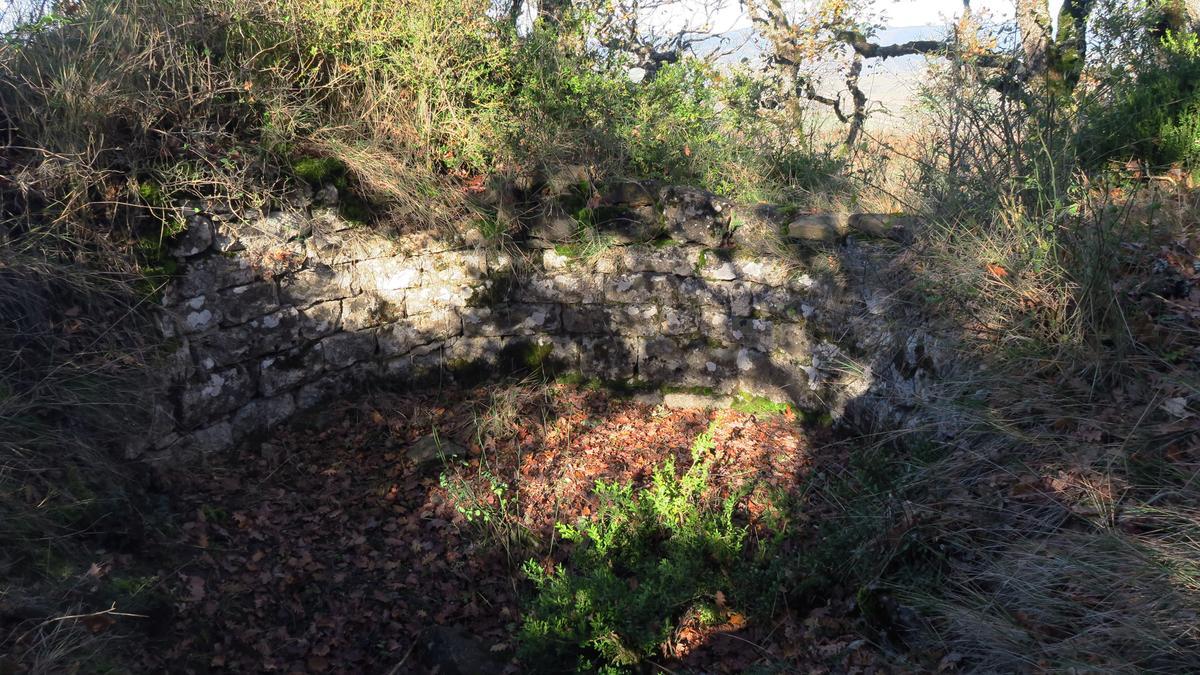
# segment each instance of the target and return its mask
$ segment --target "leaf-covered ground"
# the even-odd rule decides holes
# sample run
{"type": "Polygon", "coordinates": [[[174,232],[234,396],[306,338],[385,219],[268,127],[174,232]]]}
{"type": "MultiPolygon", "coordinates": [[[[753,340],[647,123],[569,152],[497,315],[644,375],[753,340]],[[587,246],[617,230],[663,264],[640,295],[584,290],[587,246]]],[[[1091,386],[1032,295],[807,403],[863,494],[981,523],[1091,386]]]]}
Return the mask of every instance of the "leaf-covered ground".
{"type": "MultiPolygon", "coordinates": [[[[192,673],[223,669],[235,672],[452,672],[464,652],[477,651],[468,669],[521,672],[515,649],[524,596],[531,590],[518,569],[530,556],[551,563],[557,554],[553,524],[589,515],[595,506],[592,489],[598,479],[644,485],[668,456],[686,469],[693,439],[712,424],[716,444],[710,489],[724,496],[740,489],[739,511],[753,536],[766,533],[774,496],[799,493],[814,465],[834,458],[815,458],[808,436],[790,414],[756,415],[727,410],[680,410],[616,399],[604,393],[569,386],[495,385],[488,388],[431,395],[379,394],[327,407],[318,417],[202,470],[174,478],[173,488],[186,523],[163,543],[181,563],[165,580],[176,609],[162,636],[140,658],[145,669],[192,673]],[[467,448],[464,459],[421,463],[408,457],[413,444],[431,433],[467,448]]],[[[717,625],[684,620],[663,648],[664,667],[736,673],[756,664],[803,664],[806,671],[873,671],[877,653],[855,634],[848,600],[759,616],[728,610],[717,625]]],[[[803,537],[804,523],[789,524],[803,537]]]]}

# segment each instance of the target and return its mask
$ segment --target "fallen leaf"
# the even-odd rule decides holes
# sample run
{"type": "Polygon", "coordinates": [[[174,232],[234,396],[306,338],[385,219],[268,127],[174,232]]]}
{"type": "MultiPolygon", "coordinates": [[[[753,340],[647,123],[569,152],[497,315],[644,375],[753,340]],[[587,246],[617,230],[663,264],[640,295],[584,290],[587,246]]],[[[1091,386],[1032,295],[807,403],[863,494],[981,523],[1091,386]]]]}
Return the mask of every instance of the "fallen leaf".
{"type": "Polygon", "coordinates": [[[188,582],[188,587],[191,602],[200,602],[205,596],[205,582],[204,578],[197,576],[190,576],[188,582]]]}
{"type": "Polygon", "coordinates": [[[1188,417],[1192,414],[1187,408],[1188,401],[1186,397],[1176,397],[1164,400],[1162,404],[1162,409],[1169,414],[1177,418],[1184,418],[1188,417]]]}
{"type": "Polygon", "coordinates": [[[83,617],[79,620],[91,633],[98,634],[103,632],[117,622],[110,614],[102,613],[83,617]]]}

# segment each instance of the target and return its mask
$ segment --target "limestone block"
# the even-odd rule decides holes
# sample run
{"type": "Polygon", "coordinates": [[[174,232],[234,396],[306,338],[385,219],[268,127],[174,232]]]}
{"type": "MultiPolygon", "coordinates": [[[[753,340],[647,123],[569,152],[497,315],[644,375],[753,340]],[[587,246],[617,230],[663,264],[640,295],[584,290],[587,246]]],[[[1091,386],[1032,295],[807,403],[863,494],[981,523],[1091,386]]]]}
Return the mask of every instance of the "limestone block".
{"type": "Polygon", "coordinates": [[[477,287],[466,286],[451,284],[438,284],[413,288],[407,291],[405,297],[406,306],[408,313],[426,311],[438,307],[450,307],[459,308],[468,306],[476,294],[477,287]]]}
{"type": "Polygon", "coordinates": [[[218,222],[214,222],[213,229],[213,234],[211,246],[213,250],[219,253],[230,253],[245,250],[245,245],[238,236],[239,228],[238,224],[225,220],[218,222]]]}
{"type": "Polygon", "coordinates": [[[679,278],[672,275],[662,275],[646,273],[626,273],[606,277],[604,287],[604,298],[606,302],[637,304],[671,304],[679,301],[681,284],[679,278]]]}
{"type": "Polygon", "coordinates": [[[597,275],[581,270],[574,273],[564,273],[534,276],[523,280],[512,289],[512,296],[526,302],[598,303],[603,299],[603,279],[597,275]]]}
{"type": "Polygon", "coordinates": [[[443,346],[443,352],[446,364],[452,368],[456,368],[468,365],[484,364],[495,365],[499,358],[503,345],[502,340],[492,337],[468,337],[464,336],[448,339],[443,346]]]}
{"type": "Polygon", "coordinates": [[[737,267],[732,260],[728,260],[715,256],[706,256],[702,264],[699,265],[699,276],[707,280],[724,281],[732,281],[739,278],[737,267]]]}
{"type": "Polygon", "coordinates": [[[442,368],[444,351],[442,341],[414,347],[404,355],[385,359],[382,363],[381,374],[387,378],[414,381],[436,374],[442,368]]]}
{"type": "Polygon", "coordinates": [[[352,288],[356,291],[393,291],[414,288],[422,284],[422,271],[413,260],[407,260],[397,257],[386,257],[361,261],[353,265],[352,288]]]}
{"type": "Polygon", "coordinates": [[[415,441],[406,451],[406,456],[408,460],[422,467],[431,466],[443,466],[457,459],[467,457],[467,449],[447,438],[433,434],[429,434],[415,441]]]}
{"type": "Polygon", "coordinates": [[[333,212],[319,210],[314,213],[313,233],[305,240],[306,253],[313,258],[329,265],[338,265],[380,258],[391,258],[397,255],[398,249],[395,243],[380,234],[367,229],[357,229],[352,227],[333,212]]]}
{"type": "Polygon", "coordinates": [[[170,326],[177,326],[183,335],[205,332],[218,326],[222,317],[220,308],[205,295],[201,295],[189,299],[168,309],[169,314],[175,319],[170,326]]]}
{"type": "Polygon", "coordinates": [[[808,213],[799,215],[790,222],[786,229],[787,235],[792,238],[811,242],[834,243],[845,237],[849,231],[850,221],[850,215],[845,213],[808,213]]]}
{"type": "Polygon", "coordinates": [[[785,261],[769,258],[753,258],[739,257],[725,258],[715,255],[707,255],[699,270],[699,275],[705,279],[717,281],[733,281],[750,282],[774,286],[782,286],[788,283],[791,273],[790,265],[785,261]]]}
{"type": "Polygon", "coordinates": [[[729,303],[728,284],[697,278],[683,278],[678,281],[678,293],[674,296],[664,296],[663,302],[671,302],[681,306],[694,307],[727,307],[729,303]]]}
{"type": "Polygon", "coordinates": [[[351,285],[352,277],[345,267],[337,268],[319,264],[287,275],[280,278],[280,298],[282,302],[302,308],[317,302],[348,297],[352,294],[351,285]]]}
{"type": "Polygon", "coordinates": [[[618,272],[618,266],[620,255],[620,247],[614,247],[602,253],[592,261],[591,267],[596,274],[603,275],[609,275],[618,272]]]}
{"type": "Polygon", "coordinates": [[[212,221],[203,215],[191,215],[186,218],[186,229],[170,247],[170,253],[177,257],[191,257],[203,252],[211,246],[213,241],[214,229],[212,221]]]}
{"type": "Polygon", "coordinates": [[[702,314],[702,335],[708,342],[728,346],[746,347],[763,350],[770,350],[775,344],[775,325],[772,321],[748,317],[734,317],[718,312],[709,312],[702,314]]]}
{"type": "Polygon", "coordinates": [[[255,318],[263,316],[278,309],[278,302],[275,285],[271,282],[260,281],[227,289],[219,294],[218,301],[223,314],[222,325],[231,326],[243,324],[255,318]]]}
{"type": "Polygon", "coordinates": [[[517,303],[490,308],[469,308],[462,313],[463,334],[467,336],[487,336],[532,335],[556,331],[560,325],[560,313],[559,306],[554,304],[521,304],[517,303]]]}
{"type": "Polygon", "coordinates": [[[696,334],[699,329],[699,317],[698,312],[685,308],[666,306],[659,311],[661,317],[659,328],[664,335],[673,335],[696,334]]]}
{"type": "Polygon", "coordinates": [[[382,293],[367,291],[360,295],[346,300],[342,302],[343,312],[341,322],[343,328],[348,331],[357,331],[397,321],[405,317],[403,291],[392,291],[386,299],[382,293]]]}
{"type": "Polygon", "coordinates": [[[178,301],[203,295],[210,295],[218,291],[235,286],[247,284],[255,280],[256,272],[245,257],[207,256],[198,258],[187,264],[182,274],[168,288],[165,295],[170,302],[178,301]]]}
{"type": "Polygon", "coordinates": [[[796,358],[808,359],[812,344],[808,326],[803,322],[796,323],[792,322],[776,322],[773,327],[773,348],[796,358]]]}
{"type": "Polygon", "coordinates": [[[820,400],[810,386],[806,366],[797,359],[782,358],[751,349],[740,349],[737,354],[737,370],[736,381],[739,389],[755,395],[777,400],[791,401],[806,407],[815,405],[820,407],[820,400]]]}
{"type": "Polygon", "coordinates": [[[193,461],[202,457],[227,450],[233,446],[234,442],[232,427],[229,422],[223,421],[181,436],[176,442],[165,449],[173,461],[193,461]]]}
{"type": "Polygon", "coordinates": [[[644,207],[656,205],[659,185],[652,181],[615,180],[604,185],[600,189],[600,204],[606,206],[644,207]]]}
{"type": "Polygon", "coordinates": [[[128,430],[132,432],[129,438],[122,443],[125,459],[135,459],[142,456],[147,450],[163,447],[163,441],[173,436],[176,423],[173,407],[168,400],[157,399],[149,407],[144,416],[140,414],[128,418],[128,430]]]}
{"type": "Polygon", "coordinates": [[[330,301],[317,303],[299,311],[299,317],[300,323],[299,328],[301,337],[307,340],[315,340],[341,329],[342,301],[338,300],[330,301]]]}
{"type": "Polygon", "coordinates": [[[268,431],[292,416],[296,410],[294,397],[290,392],[275,397],[255,399],[249,402],[236,412],[232,420],[232,431],[235,438],[268,431]]]}
{"type": "Polygon", "coordinates": [[[739,317],[746,317],[751,315],[753,307],[753,294],[755,286],[745,282],[735,281],[723,286],[729,301],[729,309],[731,315],[739,317]]]}
{"type": "Polygon", "coordinates": [[[482,252],[486,262],[486,271],[489,276],[506,275],[513,273],[519,262],[513,255],[503,250],[485,249],[482,252]]]}
{"type": "Polygon", "coordinates": [[[602,337],[585,337],[579,341],[579,369],[586,377],[595,377],[605,380],[621,380],[631,378],[638,374],[637,367],[639,359],[639,344],[637,340],[618,336],[604,336],[602,337]]]}
{"type": "Polygon", "coordinates": [[[303,235],[308,225],[308,220],[303,213],[296,211],[273,211],[265,215],[245,223],[245,232],[252,232],[262,237],[277,241],[289,241],[303,235]]]}
{"type": "Polygon", "coordinates": [[[267,356],[258,363],[258,391],[263,396],[272,397],[284,391],[293,389],[305,381],[321,375],[325,367],[324,348],[320,343],[309,349],[293,350],[283,354],[267,356]]]}
{"type": "Polygon", "coordinates": [[[884,238],[904,242],[911,241],[912,235],[920,225],[920,219],[915,217],[897,213],[859,213],[849,217],[848,227],[851,231],[871,237],[884,238]]]}
{"type": "Polygon", "coordinates": [[[657,334],[660,329],[661,316],[659,307],[655,305],[618,305],[584,304],[582,305],[568,305],[563,308],[563,326],[566,333],[583,335],[604,334],[620,334],[632,336],[657,334]]]}
{"type": "Polygon", "coordinates": [[[250,374],[243,367],[235,367],[208,374],[198,382],[190,383],[183,389],[180,402],[181,423],[186,427],[191,427],[222,414],[235,410],[248,401],[254,394],[255,386],[250,374]]]}
{"type": "Polygon", "coordinates": [[[539,367],[560,371],[574,371],[579,370],[581,351],[578,339],[566,336],[546,335],[533,336],[531,343],[536,350],[535,354],[539,367]]]}
{"type": "Polygon", "coordinates": [[[662,403],[665,407],[675,409],[700,409],[704,410],[727,409],[733,404],[733,398],[729,396],[710,396],[681,392],[669,392],[663,395],[662,403]]]}
{"type": "Polygon", "coordinates": [[[431,312],[410,316],[399,322],[383,326],[377,330],[380,352],[383,357],[388,358],[405,354],[420,346],[442,341],[462,333],[462,321],[458,313],[452,309],[440,308],[431,312]]]}
{"type": "Polygon", "coordinates": [[[640,206],[638,207],[610,207],[593,210],[593,217],[596,221],[595,229],[608,239],[620,245],[640,244],[652,241],[660,237],[664,232],[663,222],[657,209],[650,206],[640,206]]]}
{"type": "Polygon", "coordinates": [[[218,366],[225,366],[251,358],[288,349],[299,341],[299,312],[293,308],[289,307],[279,311],[250,321],[243,325],[212,332],[197,337],[190,342],[196,363],[203,365],[210,362],[218,366]]]}
{"type": "Polygon", "coordinates": [[[325,363],[332,368],[344,368],[373,358],[376,352],[376,334],[372,331],[363,331],[359,332],[344,332],[335,334],[321,340],[320,344],[325,363]]]}
{"type": "Polygon", "coordinates": [[[435,285],[464,285],[478,282],[487,276],[488,262],[486,254],[481,251],[448,251],[421,257],[421,262],[426,284],[435,285]]]}
{"type": "Polygon", "coordinates": [[[666,383],[683,386],[718,386],[729,380],[730,376],[736,374],[734,357],[736,352],[731,348],[715,348],[701,341],[688,341],[665,337],[644,338],[641,348],[641,358],[639,362],[639,375],[646,380],[657,383],[666,383]]]}
{"type": "Polygon", "coordinates": [[[543,268],[548,271],[559,271],[568,269],[571,266],[572,258],[559,254],[554,248],[548,248],[543,251],[542,256],[543,268]]]}
{"type": "Polygon", "coordinates": [[[798,321],[809,317],[813,314],[814,301],[809,298],[809,294],[797,292],[786,288],[764,287],[756,288],[752,298],[752,308],[754,313],[790,321],[798,321]]]}
{"type": "Polygon", "coordinates": [[[313,382],[302,387],[295,393],[295,406],[297,410],[310,410],[338,396],[344,395],[350,391],[354,384],[350,378],[328,378],[313,382]]]}
{"type": "Polygon", "coordinates": [[[659,200],[669,236],[675,240],[692,242],[711,247],[719,246],[729,234],[732,211],[732,204],[726,200],[700,189],[676,186],[669,186],[662,189],[659,194],[659,200]]]}
{"type": "Polygon", "coordinates": [[[530,238],[546,242],[555,243],[571,241],[580,227],[579,223],[558,204],[549,202],[542,211],[535,215],[528,232],[530,238]]]}
{"type": "Polygon", "coordinates": [[[618,263],[622,269],[628,272],[650,272],[660,274],[671,274],[681,276],[691,276],[696,274],[702,257],[703,247],[679,245],[673,245],[665,247],[641,246],[623,247],[617,251],[618,263]]]}
{"type": "Polygon", "coordinates": [[[737,270],[737,280],[758,283],[770,286],[783,286],[788,283],[791,273],[791,266],[785,261],[773,258],[762,258],[758,259],[734,259],[737,270]]]}

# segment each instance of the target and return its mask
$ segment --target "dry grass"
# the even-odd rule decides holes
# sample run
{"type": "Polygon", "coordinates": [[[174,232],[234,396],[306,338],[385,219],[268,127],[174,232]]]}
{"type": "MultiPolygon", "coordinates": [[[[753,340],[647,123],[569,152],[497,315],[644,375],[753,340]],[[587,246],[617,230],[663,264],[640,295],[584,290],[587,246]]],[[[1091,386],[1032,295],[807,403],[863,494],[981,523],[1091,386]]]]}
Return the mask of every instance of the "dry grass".
{"type": "Polygon", "coordinates": [[[974,672],[1055,671],[1184,672],[1200,661],[1200,641],[1194,620],[1200,610],[1200,525],[1194,505],[1200,502],[1200,437],[1187,410],[1181,418],[1163,406],[1168,399],[1195,400],[1200,334],[1174,315],[1182,309],[1153,291],[1159,251],[1182,251],[1178,242],[1195,241],[1196,193],[1128,175],[1086,176],[1071,170],[1070,148],[1048,141],[1062,132],[1039,132],[1032,119],[983,91],[962,88],[942,91],[925,154],[911,155],[914,185],[904,198],[935,218],[918,243],[906,298],[933,315],[959,346],[947,361],[967,365],[942,374],[941,395],[931,406],[967,423],[945,460],[921,468],[901,489],[916,539],[936,553],[936,573],[921,581],[895,574],[885,584],[930,619],[927,646],[949,651],[953,662],[974,672]]]}

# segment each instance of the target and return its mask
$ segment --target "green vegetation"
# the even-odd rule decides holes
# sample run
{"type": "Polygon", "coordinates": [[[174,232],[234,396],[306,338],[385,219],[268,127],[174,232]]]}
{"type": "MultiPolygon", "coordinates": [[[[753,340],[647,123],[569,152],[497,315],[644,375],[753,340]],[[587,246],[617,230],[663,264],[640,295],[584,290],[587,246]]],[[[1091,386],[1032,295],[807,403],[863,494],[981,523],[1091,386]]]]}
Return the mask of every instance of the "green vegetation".
{"type": "Polygon", "coordinates": [[[738,567],[755,564],[767,551],[745,552],[747,530],[733,519],[739,496],[714,501],[709,494],[708,470],[713,444],[711,430],[697,438],[692,447],[692,465],[681,476],[671,460],[655,470],[651,486],[635,491],[631,486],[597,483],[598,512],[574,524],[558,524],[558,533],[572,546],[568,561],[548,571],[538,560],[529,560],[523,568],[538,590],[522,627],[524,656],[531,667],[541,670],[557,668],[570,663],[573,670],[616,672],[651,657],[685,614],[697,610],[714,622],[718,594],[739,600],[747,573],[738,567]]]}
{"type": "MultiPolygon", "coordinates": [[[[1200,41],[1194,9],[1178,0],[1073,2],[1051,23],[1048,3],[1021,0],[1020,42],[995,41],[967,17],[948,40],[911,43],[900,50],[936,54],[908,135],[875,130],[858,77],[878,44],[865,0],[804,3],[746,2],[768,51],[764,68],[696,57],[680,43],[644,35],[621,12],[628,2],[545,1],[537,21],[520,21],[492,0],[88,0],[52,3],[9,23],[0,45],[0,106],[8,134],[0,165],[0,527],[0,671],[88,671],[113,661],[103,631],[57,619],[113,602],[136,611],[164,612],[181,600],[155,588],[175,580],[131,571],[101,580],[92,563],[143,556],[146,533],[173,530],[128,436],[165,434],[156,376],[183,345],[155,340],[154,305],[179,264],[169,251],[186,227],[190,199],[221,203],[231,211],[289,206],[296,194],[335,186],[341,215],[365,227],[459,237],[472,227],[492,247],[513,247],[540,214],[506,212],[503,199],[484,199],[494,185],[558,197],[575,239],[557,253],[590,262],[616,243],[600,227],[613,216],[596,187],[617,178],[695,185],[742,202],[783,202],[771,218],[737,220],[751,246],[703,251],[700,268],[738,256],[783,255],[828,288],[847,289],[862,275],[886,280],[897,332],[855,348],[892,350],[885,368],[910,378],[903,404],[837,429],[830,413],[802,413],[818,453],[842,453],[804,479],[802,493],[761,500],[783,515],[768,536],[750,527],[745,494],[714,496],[711,432],[696,439],[689,468],[659,464],[649,485],[599,483],[597,511],[558,528],[553,550],[539,550],[518,518],[521,477],[492,474],[498,436],[530,454],[539,440],[514,431],[517,404],[498,400],[480,418],[481,472],[414,486],[445,491],[467,523],[524,564],[532,595],[520,629],[523,667],[592,670],[642,668],[680,626],[763,619],[842,603],[871,645],[887,645],[889,659],[928,654],[972,671],[1184,672],[1196,668],[1200,595],[1197,459],[1197,173],[1200,169],[1200,41]],[[782,241],[779,222],[812,210],[917,213],[923,223],[902,252],[858,235],[803,251],[782,241]],[[837,60],[846,90],[822,93],[808,70],[837,60]]],[[[495,370],[533,372],[544,385],[561,367],[551,346],[512,341],[495,370]]],[[[794,412],[785,404],[739,393],[733,410],[785,426],[794,412]]],[[[242,516],[226,504],[203,504],[197,520],[232,531],[242,516]]],[[[608,383],[567,375],[560,380],[617,393],[644,391],[645,382],[608,383]]],[[[516,280],[500,276],[470,304],[490,307],[504,298],[516,280]]],[[[444,365],[458,381],[495,375],[494,369],[458,360],[444,365]]],[[[876,300],[845,295],[847,317],[873,319],[876,300]]],[[[675,242],[648,232],[654,248],[675,242]]],[[[838,344],[839,334],[807,336],[838,344]]]]}
{"type": "Polygon", "coordinates": [[[1112,91],[1092,102],[1081,132],[1080,146],[1088,160],[1096,164],[1108,160],[1124,161],[1132,159],[1142,160],[1157,168],[1179,165],[1192,172],[1200,168],[1200,88],[1200,37],[1191,33],[1179,35],[1169,33],[1163,37],[1157,58],[1151,58],[1151,64],[1140,70],[1135,78],[1117,80],[1112,91]]]}

